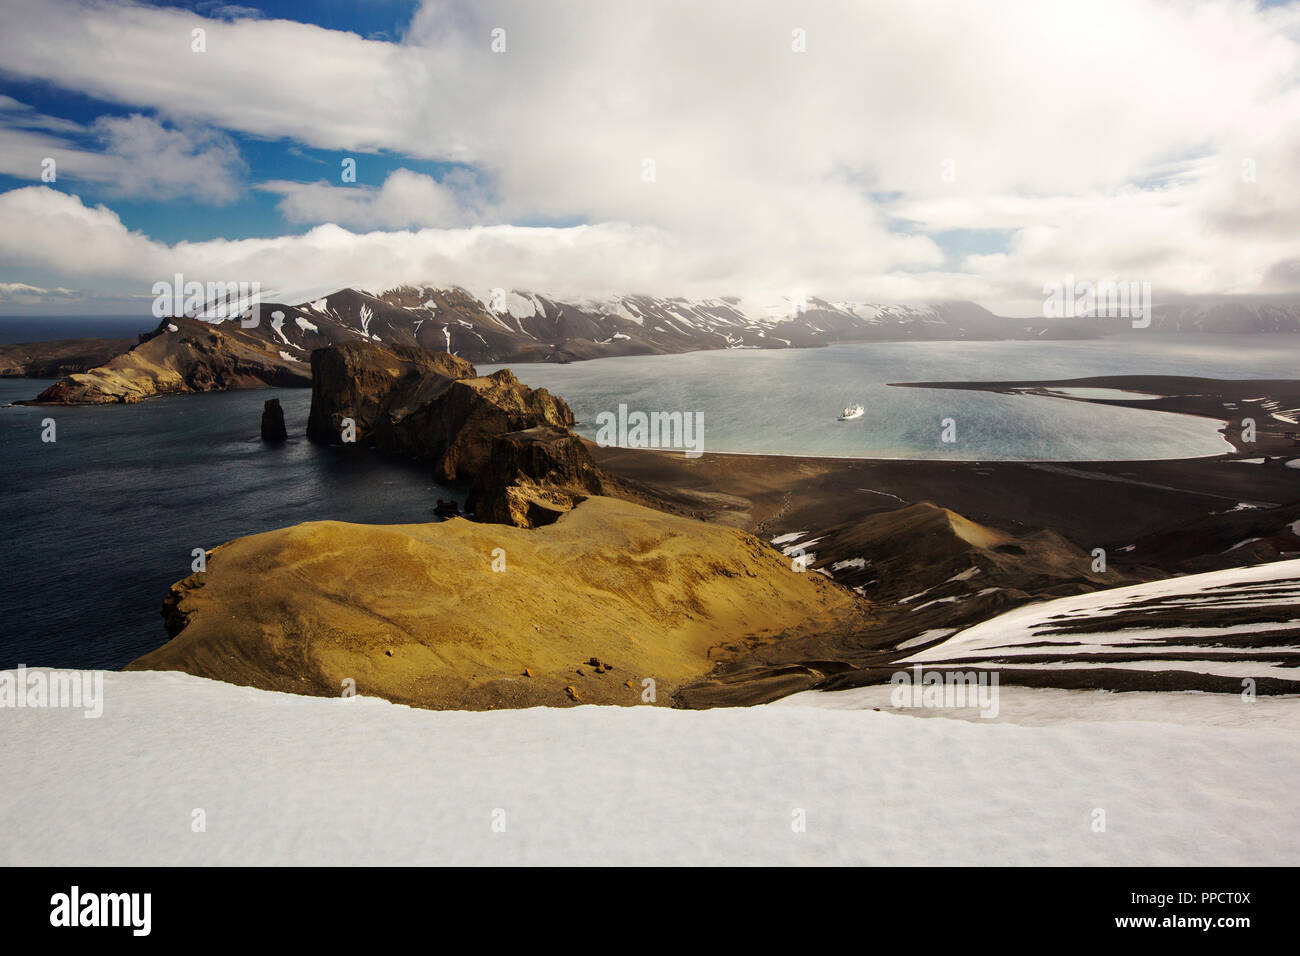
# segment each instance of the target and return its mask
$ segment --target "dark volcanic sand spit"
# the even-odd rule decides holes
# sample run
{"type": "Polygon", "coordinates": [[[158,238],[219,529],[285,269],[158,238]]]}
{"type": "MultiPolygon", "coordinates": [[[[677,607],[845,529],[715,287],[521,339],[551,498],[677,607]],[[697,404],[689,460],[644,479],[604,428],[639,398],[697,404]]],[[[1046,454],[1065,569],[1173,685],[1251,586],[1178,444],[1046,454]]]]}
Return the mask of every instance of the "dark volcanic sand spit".
{"type": "Polygon", "coordinates": [[[755,455],[707,454],[693,460],[674,452],[591,447],[599,464],[624,480],[645,486],[670,503],[704,517],[774,535],[810,529],[920,501],[930,501],[1009,532],[1050,528],[1086,547],[1122,544],[1177,522],[1228,509],[1241,502],[1268,507],[1300,501],[1300,470],[1285,467],[1286,458],[1300,458],[1300,440],[1287,436],[1300,426],[1274,419],[1262,404],[1268,400],[1285,409],[1300,407],[1300,380],[1221,380],[1159,376],[1116,376],[1041,382],[973,383],[907,383],[905,387],[956,388],[1010,392],[1065,387],[1111,388],[1164,395],[1155,400],[1068,399],[1192,414],[1231,422],[1224,435],[1239,450],[1236,455],[1149,461],[1031,462],[813,458],[755,455]],[[1258,425],[1254,444],[1241,442],[1240,418],[1253,417],[1258,425]],[[1274,456],[1278,459],[1258,466],[1239,465],[1234,458],[1274,456]]]}
{"type": "Polygon", "coordinates": [[[1300,500],[1300,474],[1294,468],[1240,465],[1228,457],[1147,462],[970,462],[821,459],[707,454],[693,461],[673,453],[591,447],[595,461],[634,489],[655,495],[681,511],[747,529],[769,538],[795,531],[812,531],[927,500],[989,526],[1016,533],[1050,527],[1082,547],[1123,546],[1175,523],[1234,508],[1240,501],[1267,507],[1292,504],[1300,500]]]}
{"type": "Polygon", "coordinates": [[[1300,454],[1300,441],[1287,435],[1300,433],[1300,424],[1274,417],[1275,411],[1300,409],[1300,381],[1263,379],[1229,380],[1193,377],[1123,375],[1041,381],[983,382],[925,382],[891,383],[894,387],[956,389],[1037,396],[1207,417],[1228,423],[1223,434],[1239,451],[1257,454],[1300,454]],[[1159,396],[1155,398],[1082,397],[1054,392],[1066,388],[1110,389],[1159,396]],[[1242,418],[1252,417],[1258,426],[1255,443],[1242,443],[1240,431],[1242,418]]]}

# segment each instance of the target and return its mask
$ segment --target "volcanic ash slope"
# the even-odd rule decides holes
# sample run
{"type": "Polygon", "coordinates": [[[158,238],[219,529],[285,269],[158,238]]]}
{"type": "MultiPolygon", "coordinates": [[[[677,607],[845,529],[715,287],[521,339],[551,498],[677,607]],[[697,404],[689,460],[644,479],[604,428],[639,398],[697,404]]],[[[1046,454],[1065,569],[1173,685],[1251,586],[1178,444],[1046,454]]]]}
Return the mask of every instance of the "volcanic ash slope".
{"type": "Polygon", "coordinates": [[[643,702],[643,678],[653,678],[657,703],[669,704],[674,687],[704,675],[746,641],[799,638],[846,626],[860,617],[860,599],[817,574],[794,573],[788,560],[745,532],[677,517],[596,495],[549,526],[531,530],[465,521],[393,526],[314,522],[235,540],[211,552],[206,570],[174,585],[163,609],[173,640],[127,666],[133,670],[172,670],[272,690],[336,697],[354,680],[357,693],[425,707],[479,709],[547,704],[643,702]]]}

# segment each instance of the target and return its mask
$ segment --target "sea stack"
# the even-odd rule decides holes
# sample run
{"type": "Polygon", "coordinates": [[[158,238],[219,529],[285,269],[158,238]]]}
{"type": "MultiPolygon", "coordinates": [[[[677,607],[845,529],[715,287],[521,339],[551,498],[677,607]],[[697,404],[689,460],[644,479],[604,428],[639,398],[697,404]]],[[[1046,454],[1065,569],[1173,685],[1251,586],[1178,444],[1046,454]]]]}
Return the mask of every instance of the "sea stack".
{"type": "Polygon", "coordinates": [[[261,423],[261,436],[264,441],[273,442],[282,442],[287,440],[287,431],[282,407],[278,399],[265,400],[261,423]]]}

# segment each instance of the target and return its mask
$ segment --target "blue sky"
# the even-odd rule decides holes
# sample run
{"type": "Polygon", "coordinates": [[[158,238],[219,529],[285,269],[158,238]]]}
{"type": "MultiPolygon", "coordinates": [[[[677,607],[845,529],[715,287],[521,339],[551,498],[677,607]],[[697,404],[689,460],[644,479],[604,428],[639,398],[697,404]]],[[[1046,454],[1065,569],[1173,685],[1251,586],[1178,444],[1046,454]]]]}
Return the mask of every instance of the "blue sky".
{"type": "MultiPolygon", "coordinates": [[[[258,183],[277,180],[328,182],[339,189],[380,182],[396,169],[405,168],[440,179],[457,165],[386,153],[367,153],[318,150],[290,140],[270,140],[229,132],[246,167],[246,186],[234,202],[211,202],[199,197],[178,199],[119,198],[111,185],[80,178],[73,172],[60,177],[53,187],[77,194],[92,203],[108,202],[129,229],[139,230],[162,241],[265,237],[306,232],[309,225],[289,221],[277,210],[278,197],[252,188],[258,183]],[[341,181],[341,161],[346,154],[357,162],[356,184],[341,181]]],[[[72,109],[56,103],[52,109],[38,108],[50,115],[88,125],[101,116],[126,116],[135,111],[77,97],[72,109]]],[[[29,84],[0,82],[0,93],[34,106],[29,84]]],[[[0,191],[30,185],[30,179],[0,174],[0,191]]],[[[69,135],[70,143],[93,150],[98,142],[94,135],[69,135]]]]}
{"type": "Polygon", "coordinates": [[[0,8],[0,304],[0,311],[134,311],[156,279],[181,271],[314,293],[348,285],[376,288],[411,282],[512,287],[579,295],[639,292],[774,299],[796,288],[832,299],[874,302],[961,298],[1022,315],[1037,310],[1043,285],[1067,276],[1149,282],[1168,293],[1279,292],[1300,273],[1300,188],[1293,179],[1300,148],[1300,19],[1295,4],[1164,0],[1008,0],[995,6],[931,0],[886,9],[849,0],[753,0],[742,19],[722,0],[672,0],[626,8],[598,0],[368,0],[364,2],[132,3],[121,0],[7,0],[0,8]],[[356,161],[356,182],[340,179],[342,160],[356,161]],[[47,157],[58,163],[53,183],[40,176],[47,157]],[[192,30],[204,30],[202,57],[191,47],[192,30]]]}
{"type": "Polygon", "coordinates": [[[418,0],[306,0],[297,3],[290,0],[275,0],[271,2],[223,3],[216,0],[194,0],[194,2],[155,2],[154,6],[167,6],[188,9],[210,17],[247,15],[252,11],[267,19],[283,19],[312,24],[328,29],[352,32],[367,38],[396,41],[402,38],[413,14],[419,5],[418,0]]]}
{"type": "MultiPolygon", "coordinates": [[[[277,197],[248,188],[236,202],[215,203],[189,200],[185,216],[178,216],[176,200],[118,199],[111,204],[126,226],[165,242],[227,238],[267,237],[305,232],[309,226],[288,221],[277,211],[277,197]]],[[[253,2],[245,4],[221,3],[210,0],[183,2],[154,2],[151,6],[184,9],[215,18],[254,15],[269,19],[286,19],[385,41],[399,41],[418,4],[417,0],[366,0],[360,3],[329,0],[253,2]]],[[[249,184],[271,180],[330,181],[343,187],[338,174],[342,153],[311,149],[288,139],[270,140],[229,131],[247,168],[249,184]]],[[[0,72],[0,95],[10,96],[40,113],[88,126],[101,116],[127,116],[139,109],[91,97],[77,90],[55,86],[45,80],[17,77],[0,72]]],[[[359,165],[357,183],[379,182],[399,166],[440,178],[452,166],[388,153],[352,154],[359,165]]],[[[70,190],[95,203],[114,200],[113,191],[92,181],[78,180],[74,172],[54,187],[70,190]]],[[[30,185],[30,179],[0,174],[0,191],[30,185]]],[[[93,150],[98,140],[92,135],[70,135],[70,142],[93,150]]]]}

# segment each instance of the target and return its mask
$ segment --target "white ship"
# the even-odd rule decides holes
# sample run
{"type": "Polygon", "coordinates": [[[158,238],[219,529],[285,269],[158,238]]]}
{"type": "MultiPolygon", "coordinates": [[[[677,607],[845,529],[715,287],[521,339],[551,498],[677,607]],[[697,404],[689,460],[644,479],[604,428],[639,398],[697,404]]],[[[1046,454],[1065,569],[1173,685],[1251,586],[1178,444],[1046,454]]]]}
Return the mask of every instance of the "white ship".
{"type": "Polygon", "coordinates": [[[838,420],[843,421],[852,420],[863,416],[865,411],[863,405],[859,404],[854,404],[844,409],[842,414],[838,420]]]}

